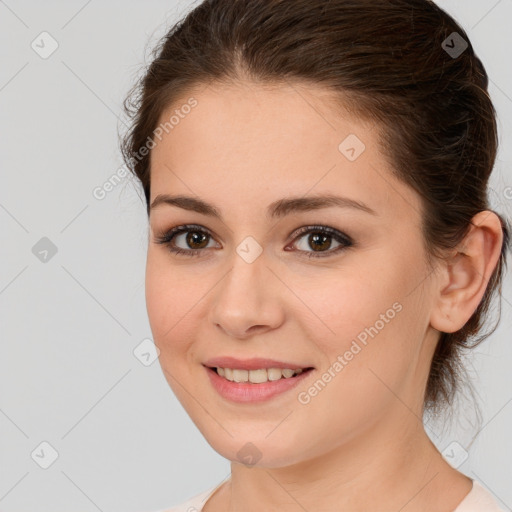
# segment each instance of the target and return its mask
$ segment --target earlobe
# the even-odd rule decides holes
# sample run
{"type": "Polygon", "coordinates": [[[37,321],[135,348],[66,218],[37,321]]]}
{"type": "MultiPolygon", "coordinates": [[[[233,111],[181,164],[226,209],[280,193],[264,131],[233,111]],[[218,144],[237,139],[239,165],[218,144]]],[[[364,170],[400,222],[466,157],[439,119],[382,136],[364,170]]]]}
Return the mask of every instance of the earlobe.
{"type": "Polygon", "coordinates": [[[448,333],[455,332],[462,328],[477,308],[485,293],[490,278],[500,257],[503,238],[502,226],[499,219],[493,212],[486,210],[480,212],[473,217],[469,231],[464,239],[455,251],[455,255],[444,262],[444,271],[445,279],[437,291],[438,297],[431,315],[431,325],[439,331],[448,333]]]}

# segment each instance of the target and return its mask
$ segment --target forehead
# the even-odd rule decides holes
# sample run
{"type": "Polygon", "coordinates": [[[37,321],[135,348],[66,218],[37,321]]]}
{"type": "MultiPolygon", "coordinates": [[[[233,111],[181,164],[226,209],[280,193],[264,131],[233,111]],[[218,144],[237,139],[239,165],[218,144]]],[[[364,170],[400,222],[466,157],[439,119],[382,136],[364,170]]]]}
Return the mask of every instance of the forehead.
{"type": "Polygon", "coordinates": [[[377,126],[354,117],[338,106],[326,90],[316,87],[299,85],[263,86],[253,83],[242,83],[232,86],[211,85],[197,89],[164,111],[160,118],[161,126],[173,116],[179,121],[163,132],[161,139],[151,151],[151,200],[161,193],[192,193],[218,204],[220,190],[224,193],[220,199],[227,204],[232,200],[258,202],[264,197],[267,204],[286,196],[302,196],[307,194],[338,193],[372,205],[376,211],[404,214],[406,210],[420,207],[415,192],[391,175],[391,168],[379,148],[377,126]],[[192,96],[195,101],[195,107],[180,110],[192,96]]]}

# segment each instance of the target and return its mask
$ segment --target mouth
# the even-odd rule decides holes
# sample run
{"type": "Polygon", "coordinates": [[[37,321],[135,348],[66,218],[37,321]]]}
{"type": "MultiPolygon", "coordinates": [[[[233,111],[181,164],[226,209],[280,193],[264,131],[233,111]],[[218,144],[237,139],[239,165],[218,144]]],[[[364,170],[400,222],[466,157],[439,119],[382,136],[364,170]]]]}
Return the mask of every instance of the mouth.
{"type": "MultiPolygon", "coordinates": [[[[212,386],[222,398],[230,402],[245,403],[261,403],[279,396],[283,396],[282,400],[290,399],[290,393],[292,389],[304,382],[315,369],[314,367],[281,368],[273,365],[267,368],[257,366],[253,369],[237,368],[232,368],[225,366],[211,366],[203,365],[206,371],[212,386]]],[[[251,364],[248,363],[244,366],[256,366],[252,360],[251,364]]]]}
{"type": "Polygon", "coordinates": [[[293,379],[298,377],[299,375],[307,373],[314,369],[313,367],[297,368],[293,369],[289,368],[280,368],[276,367],[262,368],[251,370],[236,368],[210,366],[206,366],[211,370],[221,377],[230,382],[250,384],[260,384],[277,381],[285,379],[293,379]]]}

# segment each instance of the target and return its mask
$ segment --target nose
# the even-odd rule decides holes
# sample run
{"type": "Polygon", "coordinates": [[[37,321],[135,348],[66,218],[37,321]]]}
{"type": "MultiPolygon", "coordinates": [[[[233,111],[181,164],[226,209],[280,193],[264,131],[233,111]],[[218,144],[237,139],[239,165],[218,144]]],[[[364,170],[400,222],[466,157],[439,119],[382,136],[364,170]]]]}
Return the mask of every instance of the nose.
{"type": "Polygon", "coordinates": [[[278,328],[284,320],[283,290],[284,286],[267,265],[266,259],[262,256],[251,262],[246,261],[241,256],[235,255],[232,267],[216,286],[211,297],[211,305],[209,319],[216,327],[223,330],[226,335],[236,338],[243,339],[278,328]]]}

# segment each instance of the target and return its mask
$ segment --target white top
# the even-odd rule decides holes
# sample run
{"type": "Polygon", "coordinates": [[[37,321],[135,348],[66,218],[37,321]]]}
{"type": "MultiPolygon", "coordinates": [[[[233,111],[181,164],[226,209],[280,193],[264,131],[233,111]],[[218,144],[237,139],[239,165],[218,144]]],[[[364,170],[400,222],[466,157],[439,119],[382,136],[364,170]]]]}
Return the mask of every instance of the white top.
{"type": "MultiPolygon", "coordinates": [[[[473,479],[473,486],[471,490],[460,503],[453,512],[506,512],[498,504],[490,492],[477,481],[473,479]]],[[[168,509],[156,511],[157,512],[201,512],[206,501],[223,482],[200,493],[186,501],[178,505],[168,509]]]]}

